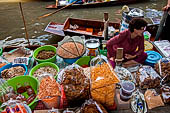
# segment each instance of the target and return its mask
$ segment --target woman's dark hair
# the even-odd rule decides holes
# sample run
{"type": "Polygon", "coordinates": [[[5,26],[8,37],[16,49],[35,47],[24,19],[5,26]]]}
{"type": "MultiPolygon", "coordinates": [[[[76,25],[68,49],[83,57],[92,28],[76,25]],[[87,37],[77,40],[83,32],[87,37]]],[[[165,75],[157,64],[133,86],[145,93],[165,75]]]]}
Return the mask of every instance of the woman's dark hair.
{"type": "Polygon", "coordinates": [[[141,27],[143,27],[147,26],[147,22],[142,18],[134,18],[130,21],[129,26],[129,30],[132,32],[134,32],[134,29],[138,29],[137,30],[141,29],[141,27]]]}

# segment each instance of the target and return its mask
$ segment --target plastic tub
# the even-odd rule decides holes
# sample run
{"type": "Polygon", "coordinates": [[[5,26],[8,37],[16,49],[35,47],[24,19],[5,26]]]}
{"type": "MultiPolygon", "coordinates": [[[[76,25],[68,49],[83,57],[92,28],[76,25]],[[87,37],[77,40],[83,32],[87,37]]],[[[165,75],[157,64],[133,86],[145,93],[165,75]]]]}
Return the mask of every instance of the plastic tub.
{"type": "Polygon", "coordinates": [[[55,63],[56,61],[56,54],[55,55],[51,58],[43,60],[41,59],[36,58],[36,57],[40,51],[45,50],[50,50],[55,52],[56,53],[56,48],[55,46],[47,45],[43,46],[42,46],[38,48],[35,50],[34,49],[33,58],[39,63],[47,62],[51,62],[55,63]]]}
{"type": "MultiPolygon", "coordinates": [[[[31,76],[19,76],[12,78],[7,81],[8,85],[13,87],[16,92],[16,87],[19,82],[21,85],[24,85],[25,82],[29,82],[32,87],[37,95],[37,91],[39,84],[39,83],[37,79],[31,76]]],[[[35,107],[37,103],[37,96],[28,106],[33,110],[35,107]]]]}
{"type": "Polygon", "coordinates": [[[123,101],[129,101],[127,100],[131,99],[132,95],[128,96],[123,94],[123,91],[121,87],[120,92],[120,99],[123,101]]]}
{"type": "Polygon", "coordinates": [[[129,81],[122,81],[121,86],[123,95],[130,96],[135,89],[135,84],[133,82],[129,81]]]}
{"type": "MultiPolygon", "coordinates": [[[[37,65],[32,68],[29,74],[31,76],[33,76],[34,72],[41,67],[48,66],[52,67],[58,71],[56,72],[59,72],[59,68],[56,64],[49,62],[43,62],[45,63],[41,63],[37,65]]],[[[57,74],[53,77],[56,79],[57,78],[57,74]]]]}
{"type": "Polygon", "coordinates": [[[67,64],[72,64],[78,60],[80,58],[81,58],[81,56],[76,58],[63,58],[64,62],[69,63],[67,64]]]}
{"type": "MultiPolygon", "coordinates": [[[[20,66],[23,67],[25,69],[25,73],[24,73],[25,76],[27,73],[28,72],[27,66],[25,64],[12,64],[12,63],[7,64],[7,65],[3,66],[2,68],[0,68],[0,75],[2,71],[6,69],[12,68],[12,67],[17,67],[17,66],[20,66]]],[[[1,76],[1,75],[0,76],[1,76]]]]}
{"type": "MultiPolygon", "coordinates": [[[[82,57],[75,62],[75,64],[77,64],[82,67],[89,67],[90,62],[89,64],[90,60],[90,56],[84,56],[82,57]]],[[[93,56],[91,56],[91,59],[95,57],[93,56]]]]}

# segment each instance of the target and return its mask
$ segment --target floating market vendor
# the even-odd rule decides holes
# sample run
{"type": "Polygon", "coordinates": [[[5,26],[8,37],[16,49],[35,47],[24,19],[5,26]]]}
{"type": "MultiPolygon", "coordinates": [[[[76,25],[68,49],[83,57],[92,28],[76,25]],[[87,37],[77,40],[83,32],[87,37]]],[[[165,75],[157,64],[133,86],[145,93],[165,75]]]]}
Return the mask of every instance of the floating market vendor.
{"type": "Polygon", "coordinates": [[[163,11],[168,11],[168,16],[166,20],[164,28],[163,28],[162,36],[163,35],[162,38],[163,40],[169,40],[170,41],[170,38],[169,37],[170,37],[170,32],[169,32],[169,29],[170,29],[170,0],[168,0],[168,2],[167,5],[163,7],[163,11]],[[168,10],[169,10],[169,11],[168,10]]]}
{"type": "Polygon", "coordinates": [[[131,20],[129,24],[129,28],[119,33],[120,34],[112,38],[108,41],[107,42],[107,46],[106,44],[107,50],[107,56],[110,62],[114,69],[115,65],[115,61],[116,53],[117,48],[123,48],[123,58],[124,56],[123,65],[124,67],[133,66],[138,64],[139,63],[143,64],[147,57],[147,55],[144,51],[144,39],[143,32],[144,32],[147,25],[147,23],[144,19],[140,18],[135,18],[131,20]]]}

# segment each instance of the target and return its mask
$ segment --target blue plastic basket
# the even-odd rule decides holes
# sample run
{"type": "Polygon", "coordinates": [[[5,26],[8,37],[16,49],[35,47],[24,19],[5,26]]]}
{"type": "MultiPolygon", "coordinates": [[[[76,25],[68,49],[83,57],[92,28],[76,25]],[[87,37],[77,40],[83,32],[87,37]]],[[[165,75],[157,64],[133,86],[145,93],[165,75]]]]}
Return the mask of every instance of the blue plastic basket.
{"type": "MultiPolygon", "coordinates": [[[[2,71],[6,69],[8,69],[14,67],[20,66],[24,68],[25,70],[24,76],[25,75],[26,75],[28,71],[27,66],[24,64],[14,64],[10,63],[6,65],[1,68],[0,69],[0,75],[2,71]]],[[[1,74],[0,76],[1,78],[1,74]]]]}

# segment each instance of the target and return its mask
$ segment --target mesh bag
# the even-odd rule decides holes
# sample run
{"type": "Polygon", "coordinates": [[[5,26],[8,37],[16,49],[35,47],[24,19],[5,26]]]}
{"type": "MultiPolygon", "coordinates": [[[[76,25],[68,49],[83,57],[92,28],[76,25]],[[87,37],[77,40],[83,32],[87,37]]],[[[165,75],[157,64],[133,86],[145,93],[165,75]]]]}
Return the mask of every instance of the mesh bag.
{"type": "Polygon", "coordinates": [[[63,58],[76,58],[82,56],[85,52],[86,49],[84,43],[84,39],[85,41],[84,37],[76,36],[71,37],[69,36],[65,36],[63,40],[59,42],[58,43],[57,52],[58,56],[62,57],[63,58]]]}
{"type": "Polygon", "coordinates": [[[114,99],[116,84],[117,82],[118,84],[119,80],[113,69],[110,65],[106,57],[102,55],[99,55],[91,60],[90,64],[91,76],[91,93],[92,99],[96,100],[96,101],[101,103],[101,104],[105,105],[105,107],[109,108],[114,105],[114,99]]]}

